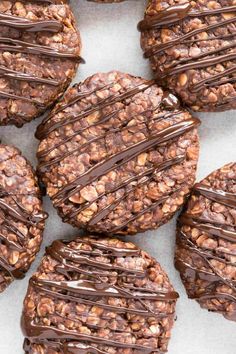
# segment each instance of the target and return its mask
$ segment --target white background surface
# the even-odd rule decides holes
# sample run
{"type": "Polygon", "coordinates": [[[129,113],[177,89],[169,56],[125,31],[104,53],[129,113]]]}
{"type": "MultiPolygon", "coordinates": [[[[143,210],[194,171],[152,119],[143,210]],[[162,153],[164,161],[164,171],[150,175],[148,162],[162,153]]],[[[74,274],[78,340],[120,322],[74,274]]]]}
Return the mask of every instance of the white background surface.
{"type": "MultiPolygon", "coordinates": [[[[137,22],[142,18],[145,5],[145,0],[132,0],[119,4],[107,5],[97,4],[83,0],[75,0],[71,2],[78,21],[78,26],[81,32],[83,44],[82,56],[86,59],[86,65],[80,66],[75,82],[81,80],[92,74],[101,71],[118,70],[145,77],[150,79],[149,63],[142,58],[142,54],[139,44],[139,34],[136,29],[137,22]]],[[[169,348],[169,354],[236,354],[236,323],[228,321],[219,315],[210,313],[201,309],[195,301],[188,300],[178,275],[173,266],[173,259],[175,236],[175,219],[171,222],[155,231],[132,237],[133,241],[157,258],[169,275],[171,280],[180,296],[177,306],[177,320],[173,330],[169,348]]],[[[44,235],[44,241],[39,255],[24,280],[14,282],[0,297],[0,354],[23,354],[22,345],[23,339],[20,328],[20,318],[23,300],[27,287],[28,279],[37,266],[43,253],[45,246],[50,244],[53,239],[75,236],[78,231],[69,225],[63,224],[57,216],[49,200],[45,197],[44,206],[50,215],[44,235]]],[[[201,148],[197,179],[201,179],[215,169],[231,161],[236,161],[236,113],[231,111],[219,114],[201,114],[202,120],[202,125],[200,129],[201,148]]],[[[35,129],[41,120],[39,119],[19,129],[12,127],[0,127],[0,138],[5,143],[14,144],[21,149],[27,158],[36,166],[35,154],[37,146],[37,142],[34,136],[35,129]]]]}

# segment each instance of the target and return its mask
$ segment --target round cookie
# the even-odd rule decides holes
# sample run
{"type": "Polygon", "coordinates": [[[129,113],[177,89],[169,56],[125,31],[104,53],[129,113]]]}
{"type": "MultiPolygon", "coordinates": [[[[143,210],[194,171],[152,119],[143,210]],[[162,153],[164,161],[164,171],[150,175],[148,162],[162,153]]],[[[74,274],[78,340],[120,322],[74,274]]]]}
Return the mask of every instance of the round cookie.
{"type": "Polygon", "coordinates": [[[165,92],[152,81],[118,72],[96,74],[68,90],[64,98],[55,108],[49,117],[44,120],[37,130],[36,136],[41,140],[38,151],[39,164],[38,169],[49,195],[63,220],[79,228],[85,228],[90,231],[111,234],[131,234],[155,228],[168,221],[184,202],[186,196],[194,183],[198,156],[199,144],[197,130],[200,121],[181,108],[177,99],[171,93],[165,92]]]}
{"type": "Polygon", "coordinates": [[[194,182],[199,148],[197,129],[200,121],[180,108],[178,100],[172,94],[165,92],[152,81],[117,72],[97,74],[68,90],[64,98],[38,128],[36,135],[41,141],[38,151],[39,164],[38,169],[49,195],[63,220],[75,226],[97,232],[113,234],[130,234],[155,228],[168,221],[182,204],[194,182]]]}
{"type": "Polygon", "coordinates": [[[70,83],[76,71],[78,63],[82,61],[80,56],[81,44],[80,36],[75,26],[75,22],[74,17],[67,2],[63,0],[17,1],[0,1],[0,116],[0,125],[5,125],[12,124],[19,127],[37,117],[49,108],[64,92],[70,83]]]}
{"type": "Polygon", "coordinates": [[[236,237],[236,163],[231,163],[212,173],[202,181],[194,186],[193,191],[184,211],[178,220],[177,237],[177,244],[175,258],[175,266],[179,271],[189,297],[197,300],[202,307],[214,312],[222,313],[227,319],[236,321],[236,265],[235,261],[236,237]]]}
{"type": "Polygon", "coordinates": [[[21,279],[32,263],[41,244],[45,221],[47,214],[42,211],[42,205],[41,196],[36,175],[27,160],[21,154],[19,150],[12,146],[0,144],[0,292],[4,291],[7,286],[15,279],[21,279]]]}
{"type": "Polygon", "coordinates": [[[48,247],[45,255],[37,271],[30,280],[27,294],[25,298],[22,319],[22,329],[26,339],[24,345],[25,353],[43,354],[86,353],[113,354],[150,353],[162,353],[166,352],[175,316],[175,307],[178,296],[169,281],[168,277],[158,262],[133,244],[115,239],[89,235],[84,237],[79,237],[70,242],[58,240],[48,247]]]}
{"type": "Polygon", "coordinates": [[[142,33],[141,38],[141,44],[145,57],[150,59],[152,68],[157,78],[162,81],[162,84],[175,92],[185,104],[195,111],[222,111],[236,108],[236,58],[235,39],[234,35],[236,28],[235,22],[236,18],[236,7],[233,1],[228,0],[222,1],[218,0],[214,1],[179,1],[173,2],[169,0],[162,1],[158,0],[149,0],[144,20],[139,23],[139,29],[142,33]]]}

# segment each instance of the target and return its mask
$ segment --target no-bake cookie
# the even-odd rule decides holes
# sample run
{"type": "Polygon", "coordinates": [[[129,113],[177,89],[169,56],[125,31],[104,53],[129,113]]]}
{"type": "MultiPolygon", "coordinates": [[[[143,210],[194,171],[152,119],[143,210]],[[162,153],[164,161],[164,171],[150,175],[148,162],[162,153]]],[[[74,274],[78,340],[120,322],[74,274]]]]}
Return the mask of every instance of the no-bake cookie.
{"type": "Polygon", "coordinates": [[[176,267],[179,271],[189,297],[198,301],[202,307],[215,312],[221,313],[228,319],[236,321],[236,163],[231,163],[212,173],[202,181],[194,186],[193,191],[184,211],[178,220],[177,237],[177,245],[175,259],[175,263],[176,267]]]}
{"type": "Polygon", "coordinates": [[[63,220],[75,226],[98,232],[113,234],[131,234],[155,228],[168,221],[184,202],[194,182],[198,157],[199,144],[197,130],[200,121],[181,108],[176,97],[169,92],[165,92],[152,81],[117,72],[103,74],[96,74],[81,83],[77,84],[67,91],[64,98],[38,128],[36,136],[41,140],[38,151],[39,166],[38,170],[49,195],[63,220]]]}
{"type": "Polygon", "coordinates": [[[28,290],[24,303],[24,308],[22,318],[22,328],[26,339],[24,345],[25,353],[41,354],[92,353],[102,354],[161,353],[166,352],[175,316],[175,306],[178,295],[174,290],[166,274],[158,263],[145,252],[138,248],[134,244],[114,239],[102,237],[98,238],[91,235],[69,242],[57,240],[48,248],[36,274],[30,280],[28,290]]]}
{"type": "Polygon", "coordinates": [[[221,111],[236,108],[236,44],[235,40],[236,28],[236,6],[233,0],[217,1],[199,0],[193,1],[149,0],[144,20],[139,23],[139,28],[142,33],[141,42],[145,57],[150,59],[151,64],[156,76],[161,80],[163,85],[171,89],[181,98],[184,103],[196,111],[221,111]]]}
{"type": "Polygon", "coordinates": [[[4,291],[7,286],[15,279],[23,278],[25,273],[28,269],[40,247],[45,221],[47,214],[42,211],[42,205],[41,196],[36,176],[30,165],[22,155],[19,150],[11,146],[0,144],[0,292],[4,291]]]}
{"type": "Polygon", "coordinates": [[[81,43],[79,33],[75,26],[75,20],[67,1],[57,0],[5,1],[0,1],[0,125],[4,125],[13,124],[19,127],[37,117],[53,104],[63,93],[71,81],[76,71],[78,63],[82,61],[80,55],[81,43]]]}

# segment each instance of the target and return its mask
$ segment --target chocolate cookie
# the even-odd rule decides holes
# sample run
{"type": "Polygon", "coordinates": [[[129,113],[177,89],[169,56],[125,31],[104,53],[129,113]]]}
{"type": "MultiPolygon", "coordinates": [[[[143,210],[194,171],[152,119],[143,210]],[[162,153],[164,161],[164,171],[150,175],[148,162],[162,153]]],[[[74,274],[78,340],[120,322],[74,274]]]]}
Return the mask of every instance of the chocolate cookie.
{"type": "Polygon", "coordinates": [[[21,154],[19,150],[11,146],[0,144],[0,292],[4,291],[7,286],[15,279],[23,278],[25,273],[28,269],[40,247],[45,222],[44,221],[47,216],[42,210],[42,204],[40,192],[37,179],[31,166],[21,154]]]}
{"type": "Polygon", "coordinates": [[[26,339],[24,345],[25,353],[43,354],[90,353],[109,354],[152,353],[162,353],[166,352],[175,316],[175,307],[178,296],[169,281],[168,277],[159,264],[145,252],[138,248],[134,244],[110,238],[97,238],[91,235],[81,238],[77,238],[71,242],[57,240],[48,248],[36,274],[30,280],[22,317],[22,328],[26,339]]]}
{"type": "Polygon", "coordinates": [[[236,6],[232,0],[200,1],[171,1],[149,0],[144,20],[139,23],[139,28],[142,33],[141,42],[145,57],[150,59],[151,65],[156,75],[164,85],[171,89],[181,98],[184,103],[196,111],[221,111],[236,108],[236,49],[235,34],[236,6]]]}
{"type": "Polygon", "coordinates": [[[4,125],[13,124],[19,127],[41,114],[59,98],[70,83],[76,71],[79,62],[81,62],[80,52],[81,46],[80,36],[75,26],[74,18],[69,6],[65,0],[43,0],[17,1],[0,1],[0,125],[4,125]]]}
{"type": "Polygon", "coordinates": [[[236,321],[236,265],[235,261],[236,237],[236,163],[230,163],[206,177],[203,181],[195,185],[191,197],[188,202],[184,211],[180,217],[178,222],[177,237],[177,245],[175,259],[175,263],[176,267],[179,271],[189,297],[197,300],[202,307],[215,312],[221,313],[228,319],[236,321]]]}
{"type": "Polygon", "coordinates": [[[63,220],[75,226],[97,232],[113,234],[130,234],[155,228],[168,221],[183,203],[194,182],[199,148],[197,129],[199,121],[181,108],[177,99],[171,93],[165,92],[152,81],[117,72],[97,74],[68,90],[63,100],[43,122],[37,129],[37,136],[41,141],[38,151],[39,165],[38,169],[49,195],[63,220]]]}

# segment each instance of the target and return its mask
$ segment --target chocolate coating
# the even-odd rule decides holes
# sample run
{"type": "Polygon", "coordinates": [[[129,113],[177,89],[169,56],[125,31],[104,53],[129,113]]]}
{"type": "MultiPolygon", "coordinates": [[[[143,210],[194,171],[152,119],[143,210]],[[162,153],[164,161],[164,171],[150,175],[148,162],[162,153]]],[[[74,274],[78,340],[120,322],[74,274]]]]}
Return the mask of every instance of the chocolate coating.
{"type": "Polygon", "coordinates": [[[111,72],[106,74],[97,74],[68,90],[65,97],[48,118],[38,127],[36,136],[41,140],[38,151],[39,166],[38,170],[54,205],[65,222],[93,231],[111,234],[133,234],[139,231],[155,228],[168,221],[182,204],[194,182],[198,153],[198,142],[197,127],[200,122],[197,118],[192,118],[188,112],[181,109],[175,96],[162,90],[153,82],[118,72],[111,72]]]}
{"type": "Polygon", "coordinates": [[[24,344],[25,354],[57,354],[102,353],[119,354],[144,353],[148,354],[166,352],[175,315],[175,306],[178,295],[171,285],[167,276],[158,263],[146,253],[133,244],[115,239],[90,236],[79,237],[71,242],[56,240],[47,248],[46,253],[36,274],[30,279],[28,291],[24,303],[24,308],[22,316],[22,328],[26,339],[24,344]]]}
{"type": "Polygon", "coordinates": [[[176,267],[179,271],[189,297],[197,300],[203,308],[223,314],[228,319],[236,321],[236,282],[235,271],[236,267],[235,260],[236,238],[236,163],[230,163],[206,177],[202,182],[198,183],[194,186],[193,191],[184,211],[178,220],[177,235],[177,242],[175,260],[176,267]]]}
{"type": "Polygon", "coordinates": [[[80,54],[81,45],[80,36],[75,26],[75,21],[67,1],[16,1],[13,0],[9,1],[1,1],[0,6],[0,107],[0,125],[4,125],[13,124],[19,127],[35,118],[44,112],[59,98],[70,83],[78,67],[78,63],[82,61],[80,54]]]}
{"type": "Polygon", "coordinates": [[[169,0],[162,2],[158,0],[149,0],[144,19],[139,24],[139,29],[142,33],[141,38],[141,45],[144,51],[144,56],[150,59],[151,65],[158,79],[160,79],[163,85],[171,89],[181,98],[184,103],[196,111],[222,111],[236,108],[236,54],[235,33],[236,7],[233,1],[229,0],[223,1],[190,1],[184,2],[178,1],[174,3],[169,0]]]}
{"type": "Polygon", "coordinates": [[[4,291],[7,286],[15,279],[23,278],[25,273],[28,269],[40,247],[45,221],[47,214],[42,211],[42,205],[40,192],[35,174],[31,166],[21,154],[19,150],[11,146],[0,144],[0,292],[4,291]]]}

